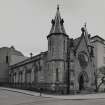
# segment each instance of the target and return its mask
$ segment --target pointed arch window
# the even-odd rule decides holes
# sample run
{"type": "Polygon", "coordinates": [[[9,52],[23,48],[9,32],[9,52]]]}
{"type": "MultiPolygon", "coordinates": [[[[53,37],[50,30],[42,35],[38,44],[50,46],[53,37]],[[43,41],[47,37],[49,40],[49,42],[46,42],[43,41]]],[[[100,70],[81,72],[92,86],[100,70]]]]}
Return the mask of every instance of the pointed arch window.
{"type": "Polygon", "coordinates": [[[6,56],[6,64],[8,64],[9,63],[8,56],[6,56]]]}
{"type": "Polygon", "coordinates": [[[54,49],[54,48],[52,48],[52,55],[53,57],[54,49]]]}
{"type": "Polygon", "coordinates": [[[59,81],[59,72],[57,67],[56,70],[56,81],[59,81]]]}
{"type": "Polygon", "coordinates": [[[51,52],[51,40],[49,40],[49,48],[51,52]]]}
{"type": "Polygon", "coordinates": [[[65,50],[65,39],[64,41],[64,52],[65,50]]]}

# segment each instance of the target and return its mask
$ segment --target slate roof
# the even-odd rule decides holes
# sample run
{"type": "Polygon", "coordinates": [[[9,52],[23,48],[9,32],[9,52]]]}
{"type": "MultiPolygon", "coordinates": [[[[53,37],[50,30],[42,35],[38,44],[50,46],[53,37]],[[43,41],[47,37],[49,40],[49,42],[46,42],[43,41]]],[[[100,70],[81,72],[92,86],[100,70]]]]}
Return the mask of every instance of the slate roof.
{"type": "Polygon", "coordinates": [[[63,24],[64,22],[65,21],[61,18],[59,8],[59,4],[57,7],[57,11],[55,17],[55,19],[52,19],[51,24],[52,22],[52,26],[49,34],[57,33],[61,33],[66,34],[63,24]]]}

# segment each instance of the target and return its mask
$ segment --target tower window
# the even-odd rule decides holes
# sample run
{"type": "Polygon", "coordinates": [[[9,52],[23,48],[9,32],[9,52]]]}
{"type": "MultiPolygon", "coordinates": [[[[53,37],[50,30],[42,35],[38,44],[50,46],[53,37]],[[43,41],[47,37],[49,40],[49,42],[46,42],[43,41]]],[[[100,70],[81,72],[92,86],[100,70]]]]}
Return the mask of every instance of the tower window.
{"type": "Polygon", "coordinates": [[[65,39],[64,41],[64,52],[65,50],[65,39]]]}
{"type": "Polygon", "coordinates": [[[10,63],[8,61],[8,56],[6,56],[6,64],[10,63]]]}
{"type": "Polygon", "coordinates": [[[59,76],[58,67],[56,70],[56,81],[59,81],[59,76]]]}
{"type": "Polygon", "coordinates": [[[50,52],[51,50],[51,39],[49,42],[50,52]]]}
{"type": "Polygon", "coordinates": [[[53,57],[54,48],[52,48],[52,55],[53,57]]]}

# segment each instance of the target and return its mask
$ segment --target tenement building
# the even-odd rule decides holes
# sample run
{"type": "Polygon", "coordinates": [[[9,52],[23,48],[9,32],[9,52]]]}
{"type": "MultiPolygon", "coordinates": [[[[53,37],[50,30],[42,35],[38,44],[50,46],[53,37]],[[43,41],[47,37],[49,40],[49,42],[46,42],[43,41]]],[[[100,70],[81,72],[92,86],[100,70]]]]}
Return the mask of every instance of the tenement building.
{"type": "Polygon", "coordinates": [[[25,59],[24,55],[20,52],[16,50],[13,46],[9,47],[11,48],[5,47],[0,48],[0,86],[6,84],[8,84],[9,80],[9,77],[8,66],[14,63],[11,63],[15,61],[14,60],[16,61],[14,62],[18,62],[16,60],[18,60],[19,59],[20,62],[20,59],[19,58],[21,58],[23,61],[23,57],[25,59]],[[17,58],[17,59],[13,59],[16,58],[17,58]]]}
{"type": "Polygon", "coordinates": [[[14,87],[18,88],[22,88],[47,91],[59,93],[64,93],[81,92],[83,91],[90,92],[94,91],[96,87],[95,80],[96,67],[97,61],[97,57],[96,52],[99,52],[96,47],[98,47],[96,43],[104,45],[104,40],[98,36],[91,37],[88,33],[85,24],[81,29],[81,33],[80,37],[76,38],[77,39],[69,38],[69,35],[67,35],[63,24],[64,24],[64,20],[61,18],[59,8],[58,6],[55,18],[51,21],[52,26],[50,32],[47,37],[48,43],[48,51],[44,52],[42,52],[36,56],[32,56],[20,62],[9,65],[9,83],[14,87]]]}

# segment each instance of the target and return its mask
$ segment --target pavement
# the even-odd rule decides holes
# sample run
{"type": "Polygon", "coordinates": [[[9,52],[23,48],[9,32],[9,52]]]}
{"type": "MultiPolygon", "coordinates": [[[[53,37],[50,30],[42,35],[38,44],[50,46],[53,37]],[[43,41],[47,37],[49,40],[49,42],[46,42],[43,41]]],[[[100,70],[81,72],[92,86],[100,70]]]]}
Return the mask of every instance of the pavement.
{"type": "MultiPolygon", "coordinates": [[[[60,99],[69,100],[80,100],[93,99],[105,99],[105,93],[89,94],[83,94],[79,95],[81,94],[77,95],[51,95],[43,94],[42,92],[41,97],[50,98],[60,99]]],[[[40,95],[40,93],[31,91],[18,89],[10,88],[0,87],[0,90],[6,90],[10,91],[24,94],[32,96],[36,96],[39,97],[40,95]]]]}

